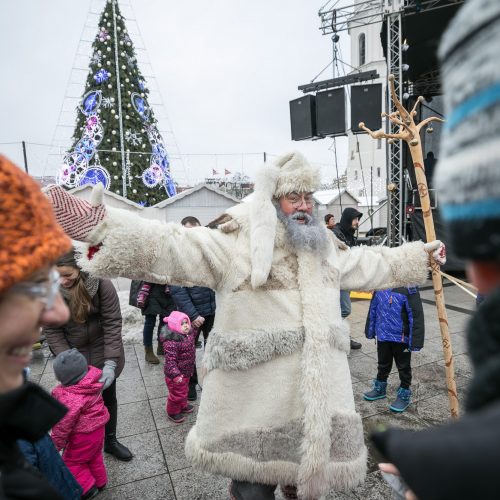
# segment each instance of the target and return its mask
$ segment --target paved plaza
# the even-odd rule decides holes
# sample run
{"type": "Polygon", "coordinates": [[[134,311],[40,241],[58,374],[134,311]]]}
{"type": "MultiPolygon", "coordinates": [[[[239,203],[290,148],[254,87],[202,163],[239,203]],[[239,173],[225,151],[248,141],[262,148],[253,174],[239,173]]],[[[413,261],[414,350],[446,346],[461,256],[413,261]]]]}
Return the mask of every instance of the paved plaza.
{"type": "MultiPolygon", "coordinates": [[[[155,366],[145,363],[143,347],[139,344],[126,344],[126,364],[117,384],[119,408],[117,436],[134,454],[134,460],[125,464],[105,454],[109,482],[106,489],[99,495],[98,499],[224,500],[228,499],[228,479],[194,471],[184,456],[184,438],[196,419],[196,411],[188,417],[184,423],[177,425],[166,419],[165,410],[167,390],[164,381],[162,364],[155,366]]],[[[391,375],[388,386],[388,399],[369,403],[362,398],[363,392],[369,389],[376,372],[376,344],[364,338],[364,327],[369,301],[363,300],[353,302],[353,311],[350,318],[352,337],[363,344],[362,350],[351,352],[349,360],[357,409],[363,417],[365,435],[380,424],[416,429],[445,422],[449,414],[442,349],[432,287],[430,281],[422,292],[426,322],[426,339],[423,351],[412,355],[413,378],[412,389],[413,393],[412,404],[406,412],[398,416],[387,408],[399,385],[396,369],[391,375]]],[[[467,321],[475,308],[474,299],[455,286],[445,286],[445,298],[450,307],[447,312],[455,358],[456,380],[461,405],[471,374],[471,368],[466,351],[465,329],[467,321]]],[[[376,470],[376,459],[370,450],[367,480],[353,492],[330,495],[324,500],[391,499],[391,493],[376,470]]],[[[50,391],[56,384],[48,349],[35,352],[31,370],[31,379],[50,391]]],[[[201,359],[202,351],[198,350],[198,363],[201,359]]],[[[279,491],[276,499],[283,500],[279,491]]]]}

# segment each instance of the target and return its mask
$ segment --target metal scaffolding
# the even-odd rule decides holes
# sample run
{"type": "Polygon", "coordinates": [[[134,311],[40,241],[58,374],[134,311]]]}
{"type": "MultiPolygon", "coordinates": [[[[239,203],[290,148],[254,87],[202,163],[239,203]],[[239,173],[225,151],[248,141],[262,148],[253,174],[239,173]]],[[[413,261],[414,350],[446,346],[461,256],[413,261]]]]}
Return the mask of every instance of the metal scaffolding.
{"type": "MultiPolygon", "coordinates": [[[[461,4],[465,0],[353,0],[352,4],[346,5],[344,0],[328,0],[318,13],[321,20],[320,29],[324,35],[334,34],[354,28],[361,27],[385,21],[387,25],[387,75],[394,75],[394,85],[398,97],[401,101],[403,97],[402,74],[402,22],[403,16],[409,16],[423,12],[427,12],[461,4]]],[[[398,141],[387,143],[388,220],[388,245],[393,246],[401,245],[405,236],[405,213],[406,187],[402,144],[398,141]]],[[[440,87],[439,78],[435,71],[427,73],[422,80],[414,83],[412,89],[419,94],[433,93],[440,87]]],[[[396,111],[387,91],[387,114],[396,111]]],[[[386,120],[387,132],[397,132],[396,127],[390,121],[386,120]]]]}

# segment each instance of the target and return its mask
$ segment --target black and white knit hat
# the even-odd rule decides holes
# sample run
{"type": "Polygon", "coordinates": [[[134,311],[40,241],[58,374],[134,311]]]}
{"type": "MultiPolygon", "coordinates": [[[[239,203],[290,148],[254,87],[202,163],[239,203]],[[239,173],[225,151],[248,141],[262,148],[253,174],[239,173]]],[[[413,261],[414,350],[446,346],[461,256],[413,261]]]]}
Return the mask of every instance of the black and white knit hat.
{"type": "Polygon", "coordinates": [[[439,203],[443,219],[447,225],[452,251],[462,258],[478,260],[498,259],[500,253],[500,0],[468,0],[451,22],[442,39],[439,54],[441,65],[446,121],[443,132],[441,147],[441,157],[436,170],[435,185],[439,193],[439,203]]]}

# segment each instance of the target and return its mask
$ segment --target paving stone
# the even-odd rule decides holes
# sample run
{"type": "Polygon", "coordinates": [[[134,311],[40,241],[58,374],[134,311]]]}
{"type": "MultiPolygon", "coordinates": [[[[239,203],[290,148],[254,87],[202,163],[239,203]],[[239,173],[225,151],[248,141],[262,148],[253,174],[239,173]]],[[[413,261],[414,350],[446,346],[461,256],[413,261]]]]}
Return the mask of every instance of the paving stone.
{"type": "Polygon", "coordinates": [[[117,435],[119,437],[135,435],[156,430],[155,429],[155,425],[150,406],[148,401],[138,401],[140,402],[135,402],[118,405],[118,412],[117,435]]]}
{"type": "Polygon", "coordinates": [[[174,488],[177,500],[226,500],[229,496],[228,494],[230,479],[220,476],[204,473],[190,467],[175,471],[170,474],[174,488]]]}
{"type": "Polygon", "coordinates": [[[191,466],[191,464],[185,456],[184,448],[186,436],[193,425],[180,425],[171,426],[161,429],[158,432],[169,471],[170,472],[186,468],[191,466]]]}
{"type": "Polygon", "coordinates": [[[157,374],[145,376],[143,378],[147,394],[149,399],[155,399],[168,396],[168,388],[166,384],[162,372],[162,377],[157,374]]]}
{"type": "Polygon", "coordinates": [[[44,373],[40,378],[39,383],[43,388],[49,392],[58,385],[58,382],[52,370],[48,373],[46,369],[44,373]]]}
{"type": "Polygon", "coordinates": [[[158,430],[173,426],[177,427],[180,426],[186,426],[190,427],[195,424],[198,408],[197,402],[191,403],[194,407],[194,412],[188,415],[186,419],[183,423],[177,424],[168,419],[166,412],[166,405],[167,397],[159,398],[150,401],[151,408],[156,427],[158,430]]]}
{"type": "Polygon", "coordinates": [[[122,404],[140,401],[145,401],[148,399],[145,386],[142,378],[135,379],[131,378],[122,380],[120,376],[117,380],[117,399],[119,404],[122,404]]]}
{"type": "Polygon", "coordinates": [[[162,475],[140,480],[109,488],[107,488],[99,494],[99,500],[136,500],[140,499],[157,500],[176,500],[170,478],[169,474],[162,474],[162,475]]]}
{"type": "Polygon", "coordinates": [[[164,459],[157,432],[147,432],[141,434],[120,438],[120,442],[129,448],[135,456],[130,462],[122,462],[108,454],[104,453],[106,467],[108,475],[108,485],[112,487],[166,473],[167,469],[164,459]]]}

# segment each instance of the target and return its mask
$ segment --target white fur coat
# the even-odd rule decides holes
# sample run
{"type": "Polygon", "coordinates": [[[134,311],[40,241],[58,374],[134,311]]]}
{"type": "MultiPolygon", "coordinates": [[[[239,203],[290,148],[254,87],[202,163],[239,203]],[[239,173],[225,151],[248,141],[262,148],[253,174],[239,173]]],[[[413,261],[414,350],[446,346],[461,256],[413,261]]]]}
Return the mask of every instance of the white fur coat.
{"type": "Polygon", "coordinates": [[[196,468],[235,479],[267,484],[297,484],[302,499],[316,498],[332,490],[348,490],[363,482],[367,457],[361,420],[355,409],[347,357],[350,345],[347,324],[340,319],[339,289],[380,289],[424,282],[427,275],[427,256],[420,241],[392,249],[381,247],[346,247],[330,233],[331,247],[327,258],[322,258],[310,252],[292,252],[286,243],[283,225],[278,222],[275,234],[265,235],[260,228],[258,238],[273,237],[275,242],[270,272],[264,284],[256,289],[252,285],[252,268],[255,264],[255,246],[249,216],[251,209],[247,203],[229,209],[230,218],[217,229],[199,228],[186,229],[177,224],[148,221],[120,210],[108,209],[108,216],[90,235],[90,244],[103,243],[90,262],[84,255],[82,263],[84,270],[101,277],[124,276],[162,283],[208,286],[217,292],[217,313],[203,362],[207,371],[197,421],[186,439],[186,454],[196,468]]]}

